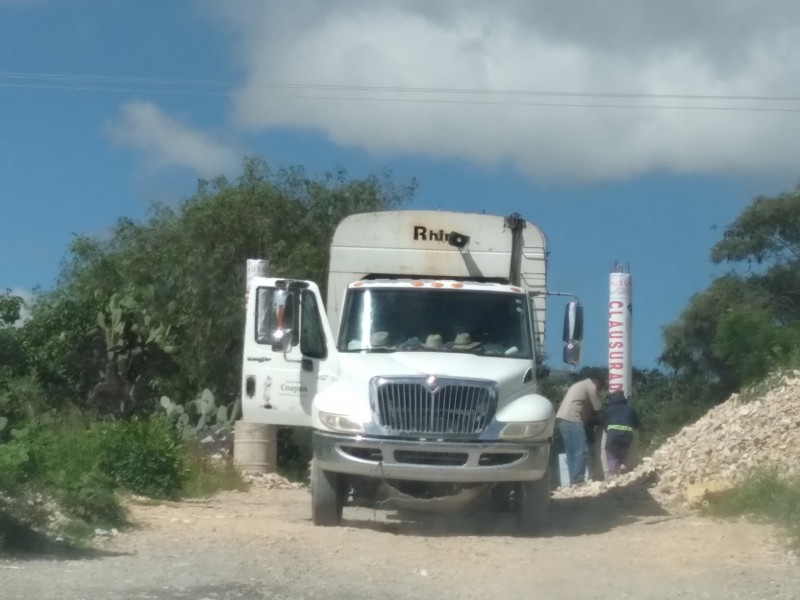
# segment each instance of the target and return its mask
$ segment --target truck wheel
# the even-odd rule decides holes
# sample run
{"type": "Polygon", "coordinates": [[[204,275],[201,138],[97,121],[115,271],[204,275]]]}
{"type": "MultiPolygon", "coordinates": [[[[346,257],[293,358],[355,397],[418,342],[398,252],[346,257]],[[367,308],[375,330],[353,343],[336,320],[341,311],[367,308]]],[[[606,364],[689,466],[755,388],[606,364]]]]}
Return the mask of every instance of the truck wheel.
{"type": "Polygon", "coordinates": [[[533,533],[541,531],[546,525],[551,492],[550,474],[549,469],[539,481],[522,482],[519,486],[519,497],[517,506],[518,514],[518,523],[521,530],[526,533],[533,533]]]}
{"type": "Polygon", "coordinates": [[[348,490],[345,477],[339,474],[324,470],[313,460],[311,470],[312,520],[315,526],[335,526],[340,524],[348,490]]]}

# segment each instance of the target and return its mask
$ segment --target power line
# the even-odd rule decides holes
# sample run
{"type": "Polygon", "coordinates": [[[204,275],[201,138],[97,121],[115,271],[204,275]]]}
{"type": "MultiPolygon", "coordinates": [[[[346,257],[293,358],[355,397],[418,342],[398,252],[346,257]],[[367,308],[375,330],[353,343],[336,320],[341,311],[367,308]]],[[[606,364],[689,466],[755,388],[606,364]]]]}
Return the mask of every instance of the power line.
{"type": "MultiPolygon", "coordinates": [[[[390,86],[288,82],[256,82],[247,84],[251,87],[356,91],[413,93],[437,93],[483,95],[520,95],[574,97],[630,98],[653,99],[671,99],[743,101],[800,102],[800,96],[740,95],[705,94],[666,94],[623,92],[594,92],[500,89],[402,86],[390,86]]],[[[0,78],[43,79],[102,82],[113,83],[202,86],[235,88],[241,84],[232,81],[196,79],[158,78],[145,78],[114,76],[101,76],[70,74],[12,72],[0,72],[0,78]]]]}
{"type": "MultiPolygon", "coordinates": [[[[0,87],[103,92],[192,95],[227,95],[238,85],[232,82],[208,80],[142,78],[57,74],[0,72],[0,87]],[[210,90],[197,89],[204,86],[228,89],[210,90]],[[193,89],[175,89],[179,86],[189,86],[193,89]],[[15,79],[24,81],[3,81],[3,79],[15,79]],[[168,86],[168,89],[153,86],[168,86]]],[[[258,88],[271,89],[367,92],[374,94],[436,94],[486,96],[538,96],[572,98],[717,101],[736,102],[800,102],[800,96],[750,96],[691,94],[667,94],[509,90],[322,84],[304,83],[256,82],[247,85],[258,88]]],[[[772,106],[719,106],[699,104],[628,104],[561,102],[539,102],[508,99],[489,100],[484,99],[444,98],[375,95],[355,96],[256,92],[255,96],[264,98],[320,101],[369,102],[419,104],[459,104],[493,106],[529,106],[563,108],[658,109],[681,110],[768,112],[800,113],[800,107],[772,106]]]]}
{"type": "MultiPolygon", "coordinates": [[[[286,99],[312,101],[369,102],[414,104],[452,104],[494,106],[520,106],[565,108],[647,109],[701,111],[795,113],[800,113],[800,108],[724,106],[628,104],[534,102],[504,101],[483,101],[475,100],[404,98],[341,96],[314,96],[295,94],[256,94],[258,98],[275,99],[286,99]]],[[[15,87],[58,90],[115,92],[120,93],[146,93],[176,95],[228,95],[222,92],[209,92],[185,90],[163,90],[136,88],[115,88],[13,84],[0,82],[0,87],[15,87]]]]}

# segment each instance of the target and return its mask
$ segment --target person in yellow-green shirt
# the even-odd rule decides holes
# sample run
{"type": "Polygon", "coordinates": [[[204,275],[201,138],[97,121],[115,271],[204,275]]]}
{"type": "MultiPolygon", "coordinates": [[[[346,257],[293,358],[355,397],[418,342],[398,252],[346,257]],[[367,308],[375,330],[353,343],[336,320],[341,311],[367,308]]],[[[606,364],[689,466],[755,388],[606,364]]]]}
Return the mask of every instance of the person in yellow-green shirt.
{"type": "Polygon", "coordinates": [[[633,432],[640,427],[640,420],[636,411],[630,404],[622,391],[615,391],[610,394],[608,404],[605,410],[605,419],[606,441],[605,448],[609,475],[613,476],[617,475],[626,469],[628,453],[633,440],[633,432]]]}

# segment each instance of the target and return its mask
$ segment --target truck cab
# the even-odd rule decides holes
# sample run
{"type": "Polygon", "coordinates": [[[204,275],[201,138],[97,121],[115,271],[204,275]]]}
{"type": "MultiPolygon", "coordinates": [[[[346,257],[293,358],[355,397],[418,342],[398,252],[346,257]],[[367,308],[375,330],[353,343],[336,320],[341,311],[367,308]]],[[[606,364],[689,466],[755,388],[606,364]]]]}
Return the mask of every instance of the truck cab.
{"type": "MultiPolygon", "coordinates": [[[[348,499],[379,493],[410,502],[473,496],[488,490],[512,498],[523,527],[534,530],[544,523],[550,492],[550,449],[555,419],[552,402],[538,393],[537,379],[543,375],[547,252],[545,237],[537,227],[519,217],[433,211],[389,211],[348,216],[337,229],[331,247],[326,312],[319,287],[312,281],[257,277],[249,283],[243,368],[243,417],[246,421],[313,428],[313,455],[311,474],[313,523],[320,525],[338,525],[348,499]]],[[[570,303],[565,320],[566,360],[575,363],[579,357],[583,315],[577,303],[570,303]]]]}

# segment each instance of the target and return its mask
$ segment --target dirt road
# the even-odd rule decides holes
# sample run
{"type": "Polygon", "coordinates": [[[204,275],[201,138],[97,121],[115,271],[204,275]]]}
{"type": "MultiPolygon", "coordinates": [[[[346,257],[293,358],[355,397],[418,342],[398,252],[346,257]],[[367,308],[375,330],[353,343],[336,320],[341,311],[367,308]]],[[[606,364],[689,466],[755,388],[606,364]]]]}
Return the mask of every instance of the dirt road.
{"type": "Polygon", "coordinates": [[[316,529],[309,521],[309,493],[305,490],[253,490],[247,493],[227,493],[203,502],[132,506],[132,516],[139,526],[134,530],[98,541],[99,550],[80,558],[0,559],[0,596],[3,600],[154,599],[374,599],[551,598],[561,600],[595,599],[748,598],[800,598],[800,565],[785,550],[770,527],[745,523],[718,523],[696,517],[673,518],[661,513],[653,503],[624,501],[614,497],[554,501],[553,524],[541,537],[517,537],[512,517],[479,513],[460,517],[402,520],[393,512],[347,508],[345,527],[316,529]]]}

